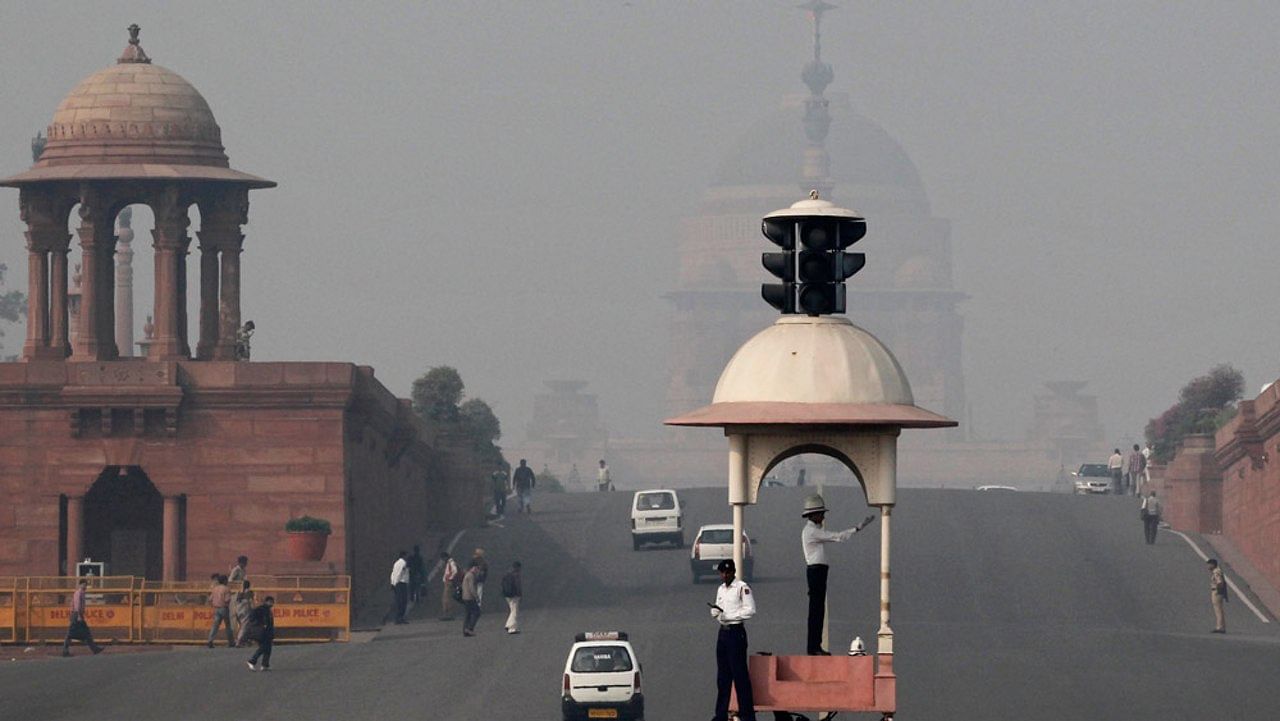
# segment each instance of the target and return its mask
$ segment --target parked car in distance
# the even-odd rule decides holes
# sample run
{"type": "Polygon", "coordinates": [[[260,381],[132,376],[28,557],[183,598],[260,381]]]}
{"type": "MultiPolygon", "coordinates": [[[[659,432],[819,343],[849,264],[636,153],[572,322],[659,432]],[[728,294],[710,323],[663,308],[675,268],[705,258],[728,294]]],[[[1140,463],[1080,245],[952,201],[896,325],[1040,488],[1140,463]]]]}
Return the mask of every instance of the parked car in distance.
{"type": "MultiPolygon", "coordinates": [[[[733,524],[712,524],[702,526],[697,533],[692,547],[690,561],[691,574],[693,583],[698,583],[702,575],[717,575],[716,567],[721,560],[733,558],[733,524]]],[[[753,578],[753,568],[752,547],[749,535],[743,530],[743,568],[738,576],[749,583],[753,578]]]]}
{"type": "Polygon", "coordinates": [[[590,719],[626,719],[639,720],[644,718],[644,699],[641,688],[642,666],[636,658],[635,652],[624,631],[578,633],[565,662],[562,683],[562,714],[564,721],[586,721],[590,719]]]}
{"type": "Polygon", "coordinates": [[[673,543],[677,549],[684,547],[683,519],[683,507],[676,491],[667,489],[640,490],[634,494],[631,515],[631,528],[633,543],[633,550],[639,550],[640,546],[646,543],[673,543]]]}
{"type": "Polygon", "coordinates": [[[1074,478],[1074,494],[1106,494],[1111,492],[1112,479],[1106,463],[1087,463],[1081,465],[1077,471],[1072,473],[1074,478]]]}

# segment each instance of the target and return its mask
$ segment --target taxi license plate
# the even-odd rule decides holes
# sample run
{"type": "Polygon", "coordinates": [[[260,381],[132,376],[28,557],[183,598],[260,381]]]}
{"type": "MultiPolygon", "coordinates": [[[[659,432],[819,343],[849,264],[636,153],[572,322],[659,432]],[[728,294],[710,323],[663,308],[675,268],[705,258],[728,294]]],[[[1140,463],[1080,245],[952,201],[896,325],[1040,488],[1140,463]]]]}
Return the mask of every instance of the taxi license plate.
{"type": "Polygon", "coordinates": [[[616,709],[609,708],[605,709],[600,709],[596,708],[594,709],[588,709],[588,718],[607,718],[611,719],[619,717],[616,709]]]}

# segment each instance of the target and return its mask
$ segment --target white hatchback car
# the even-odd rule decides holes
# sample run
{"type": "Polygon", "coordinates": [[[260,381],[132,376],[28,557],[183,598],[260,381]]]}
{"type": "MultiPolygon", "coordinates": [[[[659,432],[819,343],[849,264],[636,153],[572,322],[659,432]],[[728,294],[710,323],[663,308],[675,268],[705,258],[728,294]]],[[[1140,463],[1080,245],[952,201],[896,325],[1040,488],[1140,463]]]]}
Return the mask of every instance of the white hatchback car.
{"type": "Polygon", "coordinates": [[[641,688],[641,666],[625,632],[610,631],[580,633],[575,638],[564,667],[562,687],[562,711],[564,721],[584,721],[592,719],[619,719],[642,720],[644,716],[644,700],[641,688]]]}
{"type": "Polygon", "coordinates": [[[683,508],[676,491],[667,489],[640,490],[634,494],[631,513],[631,528],[633,543],[633,550],[639,550],[640,546],[646,543],[658,543],[669,542],[682,549],[684,545],[683,518],[683,508]]]}
{"type": "MultiPolygon", "coordinates": [[[[692,547],[690,559],[691,574],[693,583],[698,583],[702,575],[715,575],[717,566],[721,560],[733,558],[733,524],[712,524],[702,526],[699,530],[692,547]]],[[[749,535],[743,530],[743,567],[738,577],[749,583],[753,578],[753,567],[752,548],[749,535]]]]}

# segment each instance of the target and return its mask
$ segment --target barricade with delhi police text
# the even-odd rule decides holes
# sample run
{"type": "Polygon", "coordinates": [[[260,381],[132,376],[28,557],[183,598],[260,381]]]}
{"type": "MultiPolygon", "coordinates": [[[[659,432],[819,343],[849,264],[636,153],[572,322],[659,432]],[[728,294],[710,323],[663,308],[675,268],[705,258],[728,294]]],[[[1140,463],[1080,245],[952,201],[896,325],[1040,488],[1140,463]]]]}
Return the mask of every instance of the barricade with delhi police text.
{"type": "MultiPolygon", "coordinates": [[[[211,588],[209,581],[160,582],[129,576],[90,577],[86,595],[86,620],[99,642],[184,644],[205,642],[208,636],[214,610],[208,605],[211,588]]],[[[348,641],[350,637],[350,576],[279,576],[253,575],[249,577],[255,605],[272,595],[277,642],[317,642],[348,641]]],[[[61,642],[70,621],[70,601],[79,580],[73,577],[0,577],[0,643],[61,642]]]]}

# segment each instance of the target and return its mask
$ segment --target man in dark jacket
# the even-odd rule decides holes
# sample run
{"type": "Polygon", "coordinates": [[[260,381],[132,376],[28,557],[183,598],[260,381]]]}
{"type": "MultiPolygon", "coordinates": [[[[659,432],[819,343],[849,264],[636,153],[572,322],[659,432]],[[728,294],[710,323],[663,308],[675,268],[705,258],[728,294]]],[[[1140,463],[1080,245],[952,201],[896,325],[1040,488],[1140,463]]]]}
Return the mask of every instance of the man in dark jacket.
{"type": "Polygon", "coordinates": [[[250,612],[247,622],[249,629],[246,635],[250,638],[257,641],[258,647],[254,653],[246,663],[251,671],[269,671],[271,655],[274,637],[274,622],[273,615],[274,597],[266,596],[262,605],[255,608],[250,612]],[[261,666],[256,665],[261,659],[261,666]]]}
{"type": "Polygon", "coordinates": [[[519,634],[519,608],[522,595],[521,563],[517,561],[513,562],[509,571],[501,580],[502,593],[509,607],[509,615],[504,626],[508,634],[519,634]]]}
{"type": "Polygon", "coordinates": [[[517,496],[518,510],[524,513],[531,513],[532,507],[532,496],[533,490],[536,485],[536,478],[531,468],[528,467],[526,459],[520,459],[519,466],[513,473],[513,485],[517,496]]]}

